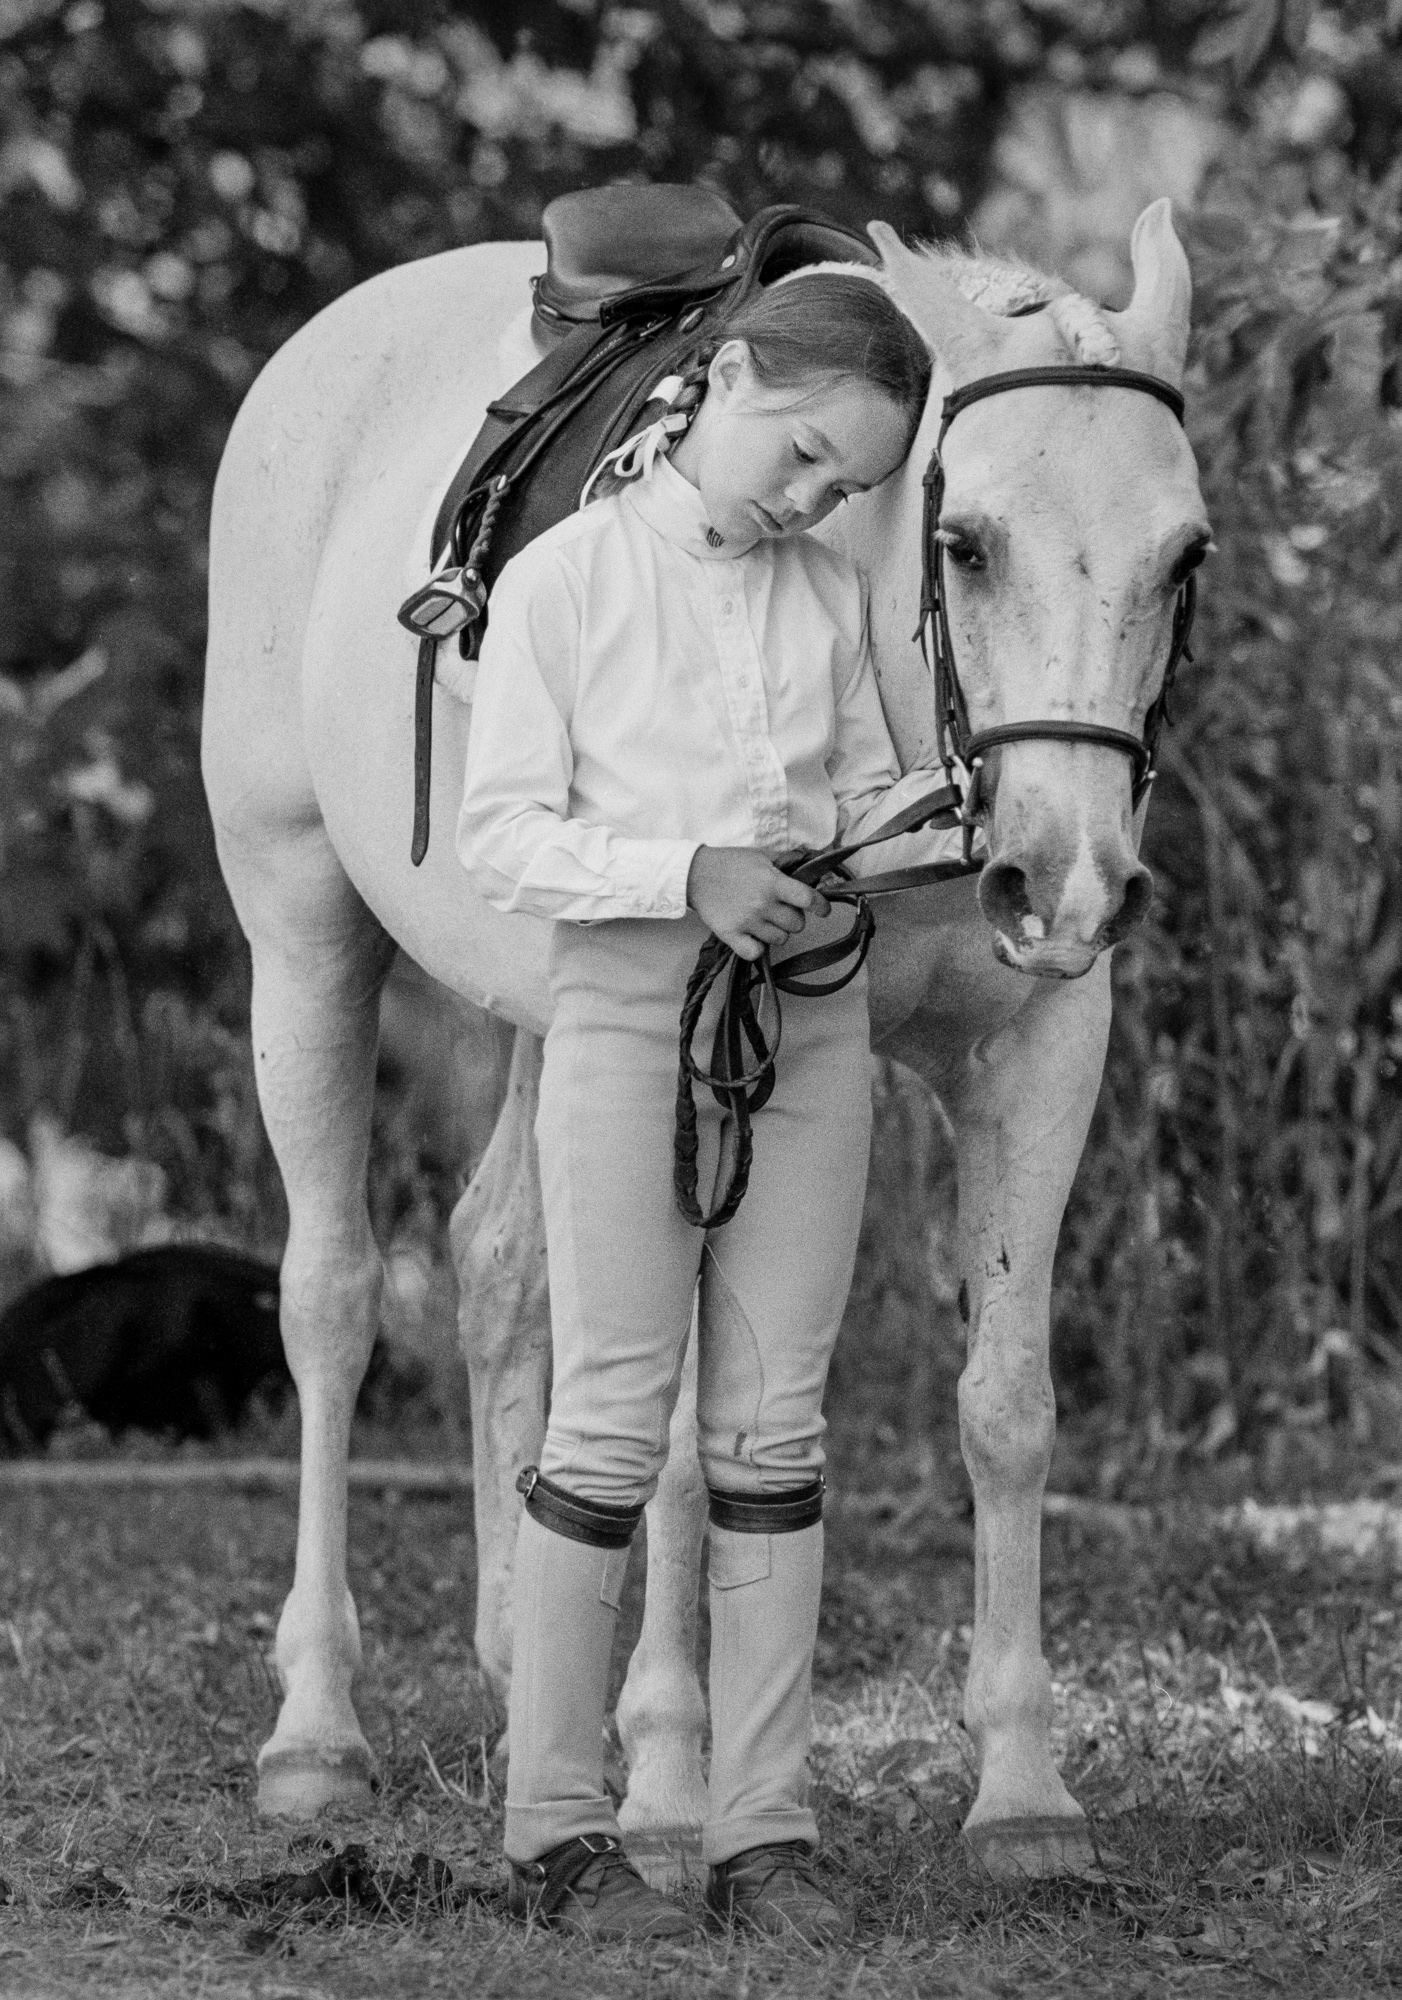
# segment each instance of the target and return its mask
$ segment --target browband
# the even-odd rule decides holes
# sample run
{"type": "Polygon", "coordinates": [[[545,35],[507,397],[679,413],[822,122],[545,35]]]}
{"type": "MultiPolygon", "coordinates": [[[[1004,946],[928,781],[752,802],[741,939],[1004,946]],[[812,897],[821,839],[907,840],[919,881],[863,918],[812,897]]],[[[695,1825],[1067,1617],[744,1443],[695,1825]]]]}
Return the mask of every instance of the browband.
{"type": "Polygon", "coordinates": [[[1184,420],[1186,406],[1183,394],[1157,375],[1125,368],[1091,365],[1063,364],[1024,368],[980,377],[948,393],[942,407],[941,433],[963,409],[984,398],[1018,388],[1049,386],[1118,386],[1149,394],[1169,408],[1180,423],[1184,420]]]}

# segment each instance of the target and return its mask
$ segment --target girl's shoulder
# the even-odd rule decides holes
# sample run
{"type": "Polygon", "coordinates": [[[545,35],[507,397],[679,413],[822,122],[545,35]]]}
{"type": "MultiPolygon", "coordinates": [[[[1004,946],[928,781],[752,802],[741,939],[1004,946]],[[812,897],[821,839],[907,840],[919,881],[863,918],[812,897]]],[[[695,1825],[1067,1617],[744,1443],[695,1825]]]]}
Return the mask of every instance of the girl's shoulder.
{"type": "Polygon", "coordinates": [[[609,496],[567,516],[531,539],[503,565],[496,588],[506,585],[508,591],[518,588],[566,587],[588,573],[596,551],[619,538],[622,524],[616,496],[609,496]]]}

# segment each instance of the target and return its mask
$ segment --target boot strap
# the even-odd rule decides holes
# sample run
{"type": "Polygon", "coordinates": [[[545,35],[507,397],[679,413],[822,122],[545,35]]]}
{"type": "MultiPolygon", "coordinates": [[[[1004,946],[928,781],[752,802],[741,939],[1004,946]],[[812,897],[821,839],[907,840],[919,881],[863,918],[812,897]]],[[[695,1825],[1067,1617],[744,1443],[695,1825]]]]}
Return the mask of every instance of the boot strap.
{"type": "Polygon", "coordinates": [[[709,1488],[709,1519],[713,1526],[744,1534],[778,1534],[796,1532],[816,1524],[822,1520],[825,1483],[821,1473],[805,1485],[768,1493],[744,1494],[709,1488]]]}
{"type": "Polygon", "coordinates": [[[536,1466],[526,1466],[518,1476],[515,1489],[524,1495],[526,1510],[539,1524],[568,1539],[601,1549],[620,1549],[629,1547],[643,1512],[642,1506],[618,1507],[580,1499],[559,1484],[541,1475],[536,1466]]]}
{"type": "Polygon", "coordinates": [[[578,1880],[594,1861],[605,1856],[616,1856],[620,1865],[636,1874],[618,1839],[603,1832],[576,1836],[537,1861],[527,1864],[515,1864],[530,1887],[532,1914],[546,1920],[556,1914],[578,1880]]]}

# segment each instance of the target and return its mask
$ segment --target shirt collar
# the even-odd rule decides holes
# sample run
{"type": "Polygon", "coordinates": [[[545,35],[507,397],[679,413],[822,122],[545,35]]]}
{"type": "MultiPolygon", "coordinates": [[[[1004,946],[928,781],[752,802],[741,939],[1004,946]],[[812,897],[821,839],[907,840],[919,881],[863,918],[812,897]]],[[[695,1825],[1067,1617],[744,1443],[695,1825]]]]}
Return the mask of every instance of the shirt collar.
{"type": "Polygon", "coordinates": [[[710,525],[699,491],[660,452],[647,473],[623,486],[622,495],[647,524],[666,539],[702,560],[732,560],[747,553],[762,537],[757,533],[747,541],[721,540],[710,525]]]}

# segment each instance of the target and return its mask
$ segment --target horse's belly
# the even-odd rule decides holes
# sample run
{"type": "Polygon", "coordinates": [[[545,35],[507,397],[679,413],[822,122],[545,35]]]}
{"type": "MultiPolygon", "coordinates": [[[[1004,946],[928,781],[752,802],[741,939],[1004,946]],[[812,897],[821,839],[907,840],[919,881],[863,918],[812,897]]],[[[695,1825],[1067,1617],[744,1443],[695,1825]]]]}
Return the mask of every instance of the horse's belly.
{"type": "MultiPolygon", "coordinates": [[[[475,435],[489,398],[501,391],[494,324],[480,331],[476,358],[430,382],[373,432],[351,466],[322,556],[302,657],[303,729],[318,805],[339,857],[364,900],[401,947],[433,976],[465,997],[540,1033],[548,1024],[545,977],[548,925],[537,919],[499,914],[474,893],[455,855],[454,833],[466,751],[469,710],[442,690],[435,690],[430,847],[418,869],[409,862],[413,799],[416,639],[397,623],[398,606],[427,571],[427,537],[436,503],[475,435]]],[[[515,293],[498,301],[501,325],[520,313],[521,297],[515,293]]]]}

